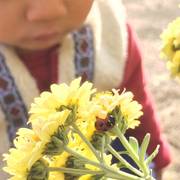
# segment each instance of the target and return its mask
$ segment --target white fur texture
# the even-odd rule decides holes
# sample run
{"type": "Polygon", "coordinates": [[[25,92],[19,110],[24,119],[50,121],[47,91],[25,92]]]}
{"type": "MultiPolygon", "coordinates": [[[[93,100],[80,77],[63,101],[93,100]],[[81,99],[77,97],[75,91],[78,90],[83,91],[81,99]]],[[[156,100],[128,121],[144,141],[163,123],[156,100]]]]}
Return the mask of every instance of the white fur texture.
{"type": "MultiPolygon", "coordinates": [[[[21,93],[21,97],[23,98],[24,102],[27,107],[28,110],[30,106],[30,105],[33,101],[34,97],[38,96],[38,89],[37,89],[35,81],[30,74],[23,63],[22,62],[11,48],[3,46],[1,46],[0,49],[0,51],[4,56],[6,60],[6,63],[9,69],[13,76],[18,89],[21,93]]],[[[7,125],[3,111],[0,111],[0,168],[1,170],[3,165],[4,167],[4,162],[2,162],[2,154],[6,152],[7,153],[9,146],[9,142],[6,127],[7,129],[7,125]]],[[[7,179],[7,174],[1,171],[0,174],[0,179],[7,179]]]]}
{"type": "MultiPolygon", "coordinates": [[[[94,4],[86,20],[85,24],[89,24],[92,28],[94,35],[95,59],[95,66],[94,83],[95,87],[99,90],[109,90],[119,85],[122,79],[123,75],[126,57],[127,49],[127,36],[125,16],[125,11],[123,6],[120,0],[99,0],[94,2],[94,4]]],[[[60,54],[61,54],[60,59],[60,63],[58,64],[64,65],[60,69],[60,81],[66,82],[70,82],[74,77],[75,68],[73,63],[74,59],[74,49],[73,40],[70,34],[66,39],[65,37],[63,44],[66,44],[62,48],[60,54]],[[66,51],[63,50],[66,49],[66,51]]]]}

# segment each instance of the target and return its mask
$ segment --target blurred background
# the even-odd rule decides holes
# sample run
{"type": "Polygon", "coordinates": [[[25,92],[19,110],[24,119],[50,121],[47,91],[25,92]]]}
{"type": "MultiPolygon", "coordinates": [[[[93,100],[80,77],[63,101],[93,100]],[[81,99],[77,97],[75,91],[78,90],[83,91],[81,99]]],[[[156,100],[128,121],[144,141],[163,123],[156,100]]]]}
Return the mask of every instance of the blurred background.
{"type": "Polygon", "coordinates": [[[124,3],[127,9],[127,14],[129,21],[133,27],[136,31],[139,37],[144,57],[144,62],[149,82],[149,87],[154,96],[155,101],[158,112],[161,120],[165,135],[170,143],[173,156],[173,162],[171,166],[166,169],[164,175],[163,180],[180,180],[180,83],[174,80],[170,77],[165,65],[165,61],[159,59],[159,55],[161,43],[160,37],[159,37],[163,29],[167,27],[167,24],[178,16],[180,16],[180,8],[178,8],[180,1],[178,0],[124,0],[124,3]]]}

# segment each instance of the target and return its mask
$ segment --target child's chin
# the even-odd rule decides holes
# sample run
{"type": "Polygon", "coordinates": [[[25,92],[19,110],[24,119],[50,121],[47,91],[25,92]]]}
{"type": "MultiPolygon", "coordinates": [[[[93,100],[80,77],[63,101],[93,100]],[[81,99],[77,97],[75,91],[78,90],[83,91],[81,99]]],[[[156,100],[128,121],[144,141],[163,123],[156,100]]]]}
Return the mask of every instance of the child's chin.
{"type": "Polygon", "coordinates": [[[37,40],[29,40],[21,42],[18,47],[21,49],[25,49],[31,51],[41,50],[50,48],[59,44],[60,44],[61,40],[58,36],[57,38],[37,40]]]}
{"type": "Polygon", "coordinates": [[[30,45],[28,45],[30,44],[21,46],[18,48],[23,49],[29,51],[33,51],[44,50],[50,48],[59,44],[59,42],[55,42],[57,43],[42,44],[37,44],[39,43],[30,45]]]}

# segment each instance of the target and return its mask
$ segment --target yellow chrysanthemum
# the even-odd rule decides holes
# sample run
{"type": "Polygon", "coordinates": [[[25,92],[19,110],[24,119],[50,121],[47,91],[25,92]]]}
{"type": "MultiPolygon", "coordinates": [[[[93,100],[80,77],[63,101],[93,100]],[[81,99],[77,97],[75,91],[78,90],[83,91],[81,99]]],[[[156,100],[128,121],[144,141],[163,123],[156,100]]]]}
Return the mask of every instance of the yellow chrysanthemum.
{"type": "MultiPolygon", "coordinates": [[[[67,119],[70,112],[69,110],[63,110],[65,111],[58,112],[53,115],[55,116],[52,116],[41,124],[42,125],[37,128],[34,128],[34,130],[41,142],[41,146],[44,146],[44,149],[47,149],[47,144],[49,143],[53,143],[54,146],[55,141],[51,142],[54,135],[56,137],[60,140],[62,140],[62,142],[64,145],[62,144],[62,150],[65,145],[72,149],[77,147],[81,147],[81,144],[83,144],[83,142],[79,135],[70,131],[69,131],[64,134],[63,133],[63,128],[67,128],[64,126],[63,126],[67,119]],[[59,139],[60,137],[57,137],[60,136],[62,137],[66,136],[68,136],[64,138],[67,139],[68,143],[67,145],[65,140],[65,142],[61,139],[59,139]],[[60,134],[58,135],[57,135],[57,131],[60,134]]],[[[83,124],[85,124],[86,123],[81,123],[79,128],[82,129],[83,129],[83,124]]],[[[87,137],[87,134],[86,133],[83,135],[87,137]]],[[[59,152],[58,148],[57,150],[57,154],[59,152]]],[[[87,131],[87,128],[86,129],[87,131]]],[[[82,132],[83,134],[83,131],[82,132]]]]}
{"type": "Polygon", "coordinates": [[[38,136],[30,129],[26,128],[20,128],[16,134],[17,136],[14,140],[14,146],[18,149],[24,151],[32,151],[32,150],[40,140],[38,136]],[[28,143],[28,147],[27,145],[28,143]]]}
{"type": "Polygon", "coordinates": [[[49,180],[64,180],[64,174],[59,172],[54,172],[50,173],[50,175],[48,179],[49,180]]]}
{"type": "Polygon", "coordinates": [[[169,24],[167,29],[162,33],[161,38],[163,42],[162,50],[161,53],[161,57],[167,60],[168,61],[167,64],[168,69],[171,71],[172,76],[175,76],[180,77],[180,60],[179,56],[180,50],[180,17],[178,18],[169,24]]]}
{"type": "Polygon", "coordinates": [[[93,100],[100,106],[97,106],[97,117],[102,119],[106,119],[107,115],[117,106],[119,107],[123,117],[125,119],[128,126],[128,128],[134,128],[139,125],[140,121],[139,123],[138,118],[143,114],[141,110],[142,108],[142,107],[138,102],[133,100],[133,94],[130,92],[124,92],[120,94],[119,94],[118,90],[113,89],[111,94],[110,92],[98,93],[96,97],[93,100]]]}
{"type": "Polygon", "coordinates": [[[170,69],[171,73],[171,74],[174,78],[175,76],[179,78],[180,78],[180,50],[176,52],[172,60],[173,61],[168,61],[167,64],[167,68],[170,69]]]}
{"type": "Polygon", "coordinates": [[[142,109],[142,105],[140,105],[137,101],[133,100],[133,94],[130,92],[125,92],[120,95],[122,99],[120,101],[120,108],[122,115],[125,119],[128,125],[128,128],[133,128],[133,129],[140,124],[140,121],[138,120],[143,114],[142,109]]]}
{"type": "Polygon", "coordinates": [[[77,105],[79,114],[78,112],[79,117],[81,115],[81,111],[86,107],[92,94],[96,91],[92,89],[92,83],[87,82],[83,83],[80,87],[81,78],[78,78],[71,82],[70,86],[69,86],[65,84],[64,83],[59,85],[55,84],[51,85],[51,92],[44,92],[40,95],[41,96],[37,98],[36,97],[34,102],[31,106],[30,113],[31,114],[30,118],[30,122],[33,124],[38,120],[36,119],[41,119],[45,120],[49,118],[50,116],[58,111],[61,106],[70,106],[77,105]]]}
{"type": "Polygon", "coordinates": [[[82,176],[78,179],[81,180],[92,180],[92,175],[85,175],[83,176],[82,176]]]}
{"type": "Polygon", "coordinates": [[[114,98],[113,94],[110,92],[101,92],[103,93],[98,93],[94,96],[92,100],[94,101],[96,106],[95,106],[94,110],[95,116],[100,117],[98,118],[104,119],[106,118],[108,113],[112,111],[116,106],[118,103],[118,98],[114,98]]]}
{"type": "Polygon", "coordinates": [[[9,154],[4,154],[4,160],[6,161],[7,165],[7,167],[4,167],[4,170],[14,177],[11,178],[11,179],[16,180],[21,180],[19,179],[26,180],[27,178],[27,176],[29,171],[34,163],[42,157],[42,153],[43,149],[42,148],[41,143],[38,138],[32,130],[23,128],[24,129],[20,129],[17,134],[19,136],[14,140],[15,148],[11,148],[9,151],[9,154]]]}
{"type": "MultiPolygon", "coordinates": [[[[71,155],[66,152],[63,152],[62,154],[58,156],[54,156],[50,161],[49,163],[50,167],[58,167],[56,168],[61,167],[65,167],[66,162],[68,158],[68,157],[71,155]]],[[[58,172],[50,172],[49,180],[64,180],[64,173],[58,172]]]]}
{"type": "Polygon", "coordinates": [[[78,127],[87,139],[90,140],[96,129],[95,128],[96,114],[94,108],[95,107],[91,104],[92,106],[89,107],[89,110],[86,115],[82,115],[81,118],[79,118],[76,122],[76,123],[78,127]]]}
{"type": "Polygon", "coordinates": [[[63,126],[68,116],[70,111],[69,110],[65,110],[61,112],[58,112],[53,115],[48,119],[42,123],[38,124],[42,126],[37,126],[37,123],[34,129],[35,132],[38,136],[42,142],[47,143],[49,142],[52,135],[57,132],[58,129],[62,124],[63,126]]]}

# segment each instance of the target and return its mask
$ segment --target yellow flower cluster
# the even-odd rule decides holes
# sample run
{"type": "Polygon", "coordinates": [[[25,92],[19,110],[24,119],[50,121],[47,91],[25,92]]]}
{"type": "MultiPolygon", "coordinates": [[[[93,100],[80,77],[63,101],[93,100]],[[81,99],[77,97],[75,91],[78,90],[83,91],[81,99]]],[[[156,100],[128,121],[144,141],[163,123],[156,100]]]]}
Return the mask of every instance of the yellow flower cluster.
{"type": "Polygon", "coordinates": [[[169,24],[167,29],[162,33],[161,38],[163,42],[163,45],[161,53],[161,57],[167,60],[167,66],[169,70],[170,70],[173,77],[177,77],[180,78],[180,17],[178,17],[178,18],[169,24]]]}
{"type": "Polygon", "coordinates": [[[100,108],[98,109],[96,117],[98,117],[102,119],[106,119],[107,115],[111,112],[117,107],[118,107],[125,122],[127,126],[127,130],[129,128],[135,129],[134,128],[140,124],[139,120],[138,120],[141,115],[142,117],[142,110],[141,112],[142,107],[138,102],[133,100],[133,94],[130,92],[122,92],[120,95],[118,91],[119,90],[112,89],[112,92],[109,92],[97,93],[93,100],[94,102],[95,100],[95,104],[99,105],[100,108]]]}
{"type": "MultiPolygon", "coordinates": [[[[120,113],[121,118],[126,125],[126,129],[133,128],[139,124],[138,118],[142,115],[141,106],[135,101],[133,101],[133,95],[129,92],[124,92],[120,94],[116,89],[111,92],[95,93],[92,83],[86,82],[81,85],[81,79],[79,78],[72,81],[71,85],[61,84],[60,85],[52,84],[50,92],[43,92],[40,97],[36,98],[30,109],[30,115],[29,122],[32,126],[32,130],[24,128],[20,129],[17,133],[17,136],[13,143],[15,147],[10,149],[8,154],[4,154],[4,159],[7,163],[7,167],[3,169],[11,175],[12,175],[11,180],[33,180],[34,176],[38,180],[42,178],[44,180],[62,180],[69,174],[61,172],[56,172],[52,169],[61,168],[74,168],[78,169],[85,168],[85,170],[94,170],[98,171],[100,169],[90,164],[77,160],[76,154],[77,153],[91,161],[98,162],[97,158],[83,138],[90,142],[94,134],[99,130],[96,126],[97,119],[101,119],[104,123],[108,122],[107,118],[114,113],[120,113]],[[72,155],[73,152],[77,152],[75,154],[72,155]],[[118,109],[118,112],[113,110],[118,109]]],[[[103,157],[106,164],[110,165],[112,156],[104,154],[103,157]]],[[[92,175],[79,175],[79,180],[91,179],[92,175]]],[[[100,129],[100,131],[108,131],[108,129],[100,129]]]]}

